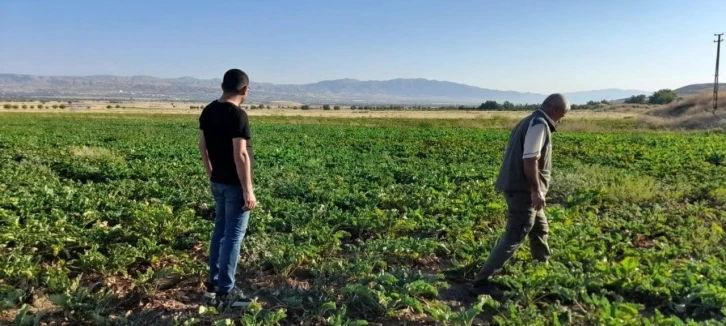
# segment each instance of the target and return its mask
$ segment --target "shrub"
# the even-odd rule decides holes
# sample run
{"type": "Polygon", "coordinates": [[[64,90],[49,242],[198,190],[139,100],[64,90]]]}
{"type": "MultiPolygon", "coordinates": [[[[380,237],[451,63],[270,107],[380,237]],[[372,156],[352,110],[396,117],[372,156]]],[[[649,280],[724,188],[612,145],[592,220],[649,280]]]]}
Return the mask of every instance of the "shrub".
{"type": "Polygon", "coordinates": [[[644,95],[640,94],[642,95],[632,96],[624,101],[624,103],[629,104],[645,104],[647,99],[646,95],[644,95]]]}
{"type": "Polygon", "coordinates": [[[649,103],[652,104],[667,104],[677,99],[678,97],[676,93],[669,89],[662,89],[658,91],[653,93],[654,94],[649,97],[649,103]]]}
{"type": "Polygon", "coordinates": [[[490,100],[483,103],[479,106],[479,110],[488,110],[486,111],[493,110],[502,110],[502,106],[498,103],[496,101],[492,101],[490,100]]]}

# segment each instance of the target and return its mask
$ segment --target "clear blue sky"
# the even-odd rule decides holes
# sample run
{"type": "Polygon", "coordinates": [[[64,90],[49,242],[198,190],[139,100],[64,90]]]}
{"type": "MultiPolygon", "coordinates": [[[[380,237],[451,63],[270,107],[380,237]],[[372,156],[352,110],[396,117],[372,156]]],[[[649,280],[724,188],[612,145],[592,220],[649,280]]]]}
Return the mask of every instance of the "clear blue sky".
{"type": "Polygon", "coordinates": [[[726,32],[726,2],[722,0],[501,1],[357,0],[316,1],[200,1],[0,0],[0,72],[51,75],[90,75],[99,74],[210,78],[220,77],[227,68],[238,67],[246,71],[255,82],[304,83],[343,78],[383,80],[397,78],[422,78],[451,81],[495,89],[541,92],[564,92],[608,88],[654,90],[713,80],[715,52],[713,32],[726,32]]]}

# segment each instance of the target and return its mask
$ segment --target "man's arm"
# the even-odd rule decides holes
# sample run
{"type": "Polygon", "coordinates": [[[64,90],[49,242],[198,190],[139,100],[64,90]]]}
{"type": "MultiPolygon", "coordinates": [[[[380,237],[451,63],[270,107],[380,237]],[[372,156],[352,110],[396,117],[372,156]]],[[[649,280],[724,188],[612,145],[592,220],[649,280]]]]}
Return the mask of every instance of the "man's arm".
{"type": "Polygon", "coordinates": [[[251,162],[249,154],[247,150],[247,140],[243,138],[233,138],[234,160],[237,173],[245,195],[245,209],[250,210],[256,208],[256,199],[253,188],[251,172],[251,162]]]}
{"type": "Polygon", "coordinates": [[[206,142],[203,131],[200,130],[199,137],[199,143],[198,145],[200,153],[202,158],[203,164],[207,173],[209,179],[211,179],[212,175],[212,166],[210,161],[209,158],[207,150],[206,142]]]}
{"type": "Polygon", "coordinates": [[[531,158],[523,158],[524,164],[524,172],[528,180],[530,188],[530,192],[539,192],[540,188],[539,179],[539,172],[538,163],[539,157],[535,157],[531,158]]]}
{"type": "Polygon", "coordinates": [[[546,205],[540,189],[538,162],[546,134],[545,125],[543,124],[539,124],[529,127],[526,134],[523,149],[523,163],[525,176],[527,177],[530,189],[532,205],[536,210],[540,210],[546,205]]]}

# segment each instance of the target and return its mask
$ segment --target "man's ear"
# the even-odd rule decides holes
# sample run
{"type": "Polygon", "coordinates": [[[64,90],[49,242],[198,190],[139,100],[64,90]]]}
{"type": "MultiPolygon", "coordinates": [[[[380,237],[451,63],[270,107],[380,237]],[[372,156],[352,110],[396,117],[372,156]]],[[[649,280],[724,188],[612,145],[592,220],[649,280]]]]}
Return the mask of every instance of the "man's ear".
{"type": "Polygon", "coordinates": [[[564,118],[566,111],[564,109],[560,109],[558,113],[559,120],[562,120],[560,119],[564,118]]]}
{"type": "Polygon", "coordinates": [[[246,96],[248,93],[249,88],[248,86],[244,86],[240,91],[240,94],[244,96],[246,96]]]}

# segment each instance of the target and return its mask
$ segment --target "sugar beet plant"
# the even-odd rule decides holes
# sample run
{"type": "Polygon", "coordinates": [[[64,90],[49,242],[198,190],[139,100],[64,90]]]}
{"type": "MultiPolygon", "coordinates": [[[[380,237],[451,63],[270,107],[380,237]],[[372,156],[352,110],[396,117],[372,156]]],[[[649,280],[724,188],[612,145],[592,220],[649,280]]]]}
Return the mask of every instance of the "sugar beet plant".
{"type": "Polygon", "coordinates": [[[696,134],[615,132],[609,133],[562,132],[555,135],[555,174],[547,211],[551,224],[552,261],[547,265],[530,262],[526,245],[495,281],[507,290],[503,298],[469,298],[463,287],[483,262],[504,225],[505,204],[492,187],[508,133],[506,129],[453,128],[450,122],[434,124],[411,121],[311,120],[293,124],[274,118],[256,118],[252,121],[257,156],[256,185],[261,207],[253,213],[239,268],[239,287],[258,299],[254,307],[244,313],[199,308],[213,205],[195,145],[197,132],[194,116],[62,115],[29,115],[5,113],[0,115],[0,302],[16,324],[58,321],[94,324],[290,324],[363,325],[370,323],[540,325],[674,325],[723,323],[726,312],[726,254],[724,238],[726,198],[726,167],[716,158],[725,156],[726,136],[717,132],[696,134]],[[171,300],[177,309],[166,309],[171,300]]]}

